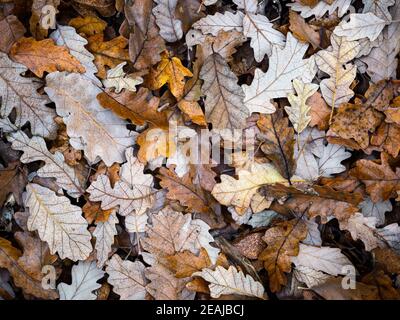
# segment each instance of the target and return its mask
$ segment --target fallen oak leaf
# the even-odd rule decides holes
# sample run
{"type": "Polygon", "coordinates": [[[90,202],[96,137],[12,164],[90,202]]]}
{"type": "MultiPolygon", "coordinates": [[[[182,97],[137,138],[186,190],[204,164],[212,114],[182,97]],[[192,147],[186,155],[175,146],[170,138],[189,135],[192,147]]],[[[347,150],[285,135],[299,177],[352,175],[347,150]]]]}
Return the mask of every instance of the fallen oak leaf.
{"type": "Polygon", "coordinates": [[[353,139],[359,146],[359,148],[364,149],[369,146],[369,132],[373,133],[379,125],[383,119],[383,115],[377,111],[359,104],[355,104],[345,103],[340,106],[337,113],[334,118],[327,135],[331,133],[335,134],[344,139],[353,139]]]}
{"type": "Polygon", "coordinates": [[[94,63],[98,69],[97,76],[101,79],[106,79],[106,67],[113,68],[125,61],[129,61],[129,57],[128,50],[126,48],[128,44],[128,40],[121,36],[119,36],[109,41],[104,41],[104,36],[101,34],[96,34],[88,38],[88,43],[87,48],[95,57],[94,63]]]}
{"type": "Polygon", "coordinates": [[[286,284],[287,281],[285,273],[291,272],[291,257],[299,255],[299,242],[307,237],[307,227],[303,220],[299,219],[292,219],[292,220],[281,222],[266,231],[263,239],[267,244],[267,248],[262,251],[258,258],[260,260],[264,262],[264,267],[268,272],[270,288],[272,292],[276,292],[280,290],[281,286],[286,284]]]}
{"type": "Polygon", "coordinates": [[[55,139],[57,132],[57,126],[54,119],[56,111],[46,106],[50,101],[46,95],[41,95],[36,91],[42,86],[31,78],[23,77],[20,75],[28,70],[24,65],[11,61],[6,54],[0,52],[0,96],[2,99],[0,114],[2,118],[6,118],[15,110],[16,115],[14,123],[16,127],[21,127],[29,121],[32,134],[37,135],[51,139],[55,139]]]}
{"type": "Polygon", "coordinates": [[[19,21],[17,17],[13,15],[9,15],[0,21],[0,32],[2,36],[0,40],[0,51],[8,54],[12,46],[17,40],[24,36],[26,30],[23,24],[19,21]]]}
{"type": "Polygon", "coordinates": [[[297,39],[303,42],[307,42],[311,44],[314,49],[319,48],[321,41],[319,32],[305,21],[306,20],[294,11],[290,10],[289,15],[289,29],[297,39]]]}
{"type": "Polygon", "coordinates": [[[193,179],[193,173],[189,172],[181,178],[177,176],[174,172],[169,169],[162,167],[159,172],[158,178],[161,179],[160,184],[163,188],[168,190],[167,199],[176,200],[180,202],[183,206],[187,207],[188,212],[206,213],[211,211],[210,204],[210,199],[207,199],[207,195],[202,189],[200,185],[194,184],[193,179]]]}
{"type": "Polygon", "coordinates": [[[365,184],[367,193],[369,194],[373,202],[384,201],[397,196],[397,191],[400,190],[400,169],[398,168],[394,172],[389,164],[389,156],[383,152],[381,154],[381,160],[379,164],[377,161],[362,159],[357,161],[355,168],[350,170],[350,175],[355,178],[361,181],[365,184]]]}
{"type": "Polygon", "coordinates": [[[286,186],[280,184],[265,186],[267,195],[273,196],[275,198],[283,198],[283,204],[275,203],[271,206],[271,209],[283,214],[287,214],[292,211],[297,212],[306,212],[309,219],[319,216],[321,217],[321,222],[326,223],[329,217],[333,216],[339,220],[346,220],[359,210],[357,206],[362,200],[361,194],[342,191],[337,191],[327,186],[319,186],[315,185],[309,190],[300,190],[292,186],[286,186]]]}
{"type": "Polygon", "coordinates": [[[69,53],[67,48],[55,45],[54,41],[52,39],[48,39],[37,41],[32,38],[21,38],[16,42],[15,42],[10,51],[10,56],[16,61],[25,65],[36,75],[40,78],[43,77],[44,72],[51,73],[55,71],[63,71],[84,73],[85,69],[79,61],[69,53]]]}
{"type": "Polygon", "coordinates": [[[153,96],[147,88],[141,87],[137,93],[134,93],[125,91],[120,94],[109,92],[102,92],[97,95],[97,98],[101,106],[111,110],[123,119],[130,119],[134,124],[142,126],[147,123],[151,126],[161,128],[166,128],[168,125],[168,115],[166,110],[158,112],[159,102],[159,98],[153,96]]]}
{"type": "Polygon", "coordinates": [[[214,271],[210,269],[206,268],[199,272],[192,274],[195,276],[199,276],[206,280],[209,284],[210,294],[212,298],[218,298],[222,295],[234,294],[260,298],[261,299],[265,299],[264,294],[264,289],[261,283],[255,280],[249,275],[244,275],[243,271],[238,271],[234,266],[230,266],[228,270],[218,265],[214,271]]]}
{"type": "Polygon", "coordinates": [[[271,160],[279,170],[280,174],[290,182],[290,179],[294,173],[295,169],[294,152],[294,129],[288,126],[288,119],[283,116],[282,110],[280,110],[270,115],[261,115],[257,122],[257,126],[261,131],[257,136],[261,143],[261,150],[266,154],[267,158],[271,160]]]}
{"type": "Polygon", "coordinates": [[[177,98],[183,97],[184,89],[184,77],[192,77],[193,75],[191,71],[183,66],[181,61],[177,57],[173,57],[165,50],[161,55],[161,60],[155,68],[151,69],[150,73],[147,76],[146,82],[149,86],[150,89],[155,90],[161,88],[164,84],[168,83],[171,93],[177,98]]]}
{"type": "Polygon", "coordinates": [[[147,70],[162,59],[160,55],[165,49],[165,44],[163,38],[159,35],[159,31],[155,23],[155,18],[152,12],[153,4],[153,0],[139,0],[132,3],[133,4],[126,3],[124,11],[128,24],[134,27],[134,31],[129,34],[129,55],[134,67],[138,70],[147,70]]]}
{"type": "Polygon", "coordinates": [[[57,291],[53,290],[49,290],[43,289],[42,281],[38,281],[33,278],[22,269],[19,265],[17,261],[22,254],[20,250],[12,246],[11,242],[5,239],[0,237],[0,266],[7,269],[10,273],[13,278],[15,284],[23,289],[23,291],[36,297],[46,299],[51,299],[53,300],[59,297],[57,291]]]}
{"type": "Polygon", "coordinates": [[[74,18],[69,21],[69,25],[76,29],[77,33],[79,34],[83,34],[87,37],[94,36],[92,35],[98,34],[102,34],[105,29],[106,29],[107,25],[107,23],[101,19],[96,16],[87,16],[83,17],[78,17],[74,18]]]}

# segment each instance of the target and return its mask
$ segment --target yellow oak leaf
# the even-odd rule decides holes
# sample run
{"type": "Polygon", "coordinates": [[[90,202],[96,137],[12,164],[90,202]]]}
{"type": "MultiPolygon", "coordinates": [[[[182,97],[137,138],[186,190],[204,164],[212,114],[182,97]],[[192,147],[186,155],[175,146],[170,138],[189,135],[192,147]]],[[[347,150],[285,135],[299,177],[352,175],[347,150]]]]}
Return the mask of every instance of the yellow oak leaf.
{"type": "Polygon", "coordinates": [[[147,78],[147,83],[150,89],[155,90],[161,88],[164,84],[168,83],[171,92],[176,98],[180,98],[184,92],[184,88],[185,84],[184,79],[186,77],[192,77],[193,75],[191,71],[183,66],[179,58],[175,57],[171,57],[167,51],[164,51],[161,55],[161,60],[156,67],[151,70],[147,78]]]}
{"type": "Polygon", "coordinates": [[[69,23],[70,26],[74,27],[79,34],[83,34],[88,37],[88,36],[92,36],[96,34],[102,34],[106,27],[107,27],[107,23],[101,19],[95,16],[89,16],[85,17],[77,17],[70,20],[69,23]]]}

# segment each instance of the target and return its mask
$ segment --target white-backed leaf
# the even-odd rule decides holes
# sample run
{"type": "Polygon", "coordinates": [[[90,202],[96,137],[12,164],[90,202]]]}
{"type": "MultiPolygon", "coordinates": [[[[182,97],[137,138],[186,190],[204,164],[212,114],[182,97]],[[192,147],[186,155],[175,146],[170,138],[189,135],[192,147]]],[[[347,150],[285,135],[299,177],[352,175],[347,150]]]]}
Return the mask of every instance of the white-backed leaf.
{"type": "Polygon", "coordinates": [[[111,251],[112,244],[114,243],[114,238],[117,234],[116,224],[119,222],[116,216],[115,212],[112,212],[106,222],[99,222],[93,232],[93,236],[96,238],[95,249],[96,249],[97,265],[101,269],[105,263],[108,259],[109,254],[111,251]]]}
{"type": "Polygon", "coordinates": [[[177,41],[182,38],[183,34],[182,25],[181,21],[175,17],[175,10],[178,0],[154,0],[157,4],[152,11],[156,19],[156,23],[160,29],[160,34],[163,39],[169,42],[173,42],[177,41]]]}
{"type": "Polygon", "coordinates": [[[258,4],[258,0],[233,0],[233,2],[237,5],[238,9],[242,9],[247,13],[256,13],[257,11],[258,4]]]}
{"type": "Polygon", "coordinates": [[[210,283],[209,285],[210,293],[212,298],[218,298],[222,295],[234,294],[260,298],[260,299],[264,299],[264,289],[261,283],[255,280],[249,275],[245,276],[243,272],[237,270],[234,266],[230,266],[228,270],[218,265],[214,271],[210,269],[206,268],[199,272],[194,273],[193,276],[198,276],[210,283]]]}
{"type": "Polygon", "coordinates": [[[285,49],[280,49],[274,45],[273,52],[270,58],[268,71],[264,74],[260,69],[256,69],[253,81],[250,86],[246,85],[242,85],[245,95],[244,102],[250,112],[270,113],[274,113],[276,109],[271,102],[271,99],[276,98],[286,97],[289,93],[293,92],[292,80],[302,76],[307,72],[308,68],[307,64],[309,60],[302,60],[307,49],[308,45],[301,43],[288,32],[285,49]]]}
{"type": "Polygon", "coordinates": [[[126,75],[123,69],[127,62],[123,62],[114,68],[107,71],[107,78],[102,82],[106,88],[115,88],[115,93],[120,93],[124,89],[129,91],[136,92],[136,86],[142,83],[143,79],[140,77],[132,78],[126,75]]]}
{"type": "Polygon", "coordinates": [[[311,83],[305,83],[298,79],[293,79],[293,86],[297,94],[289,93],[288,98],[290,105],[285,107],[285,111],[289,114],[289,119],[293,125],[296,132],[301,133],[308,125],[311,120],[311,116],[309,114],[311,107],[306,103],[308,98],[312,96],[318,89],[318,85],[311,83]]]}
{"type": "Polygon", "coordinates": [[[53,72],[46,77],[47,85],[44,90],[56,104],[57,114],[61,116],[67,127],[67,134],[71,138],[70,143],[74,148],[84,150],[84,154],[90,162],[94,162],[101,158],[107,166],[111,166],[115,162],[121,163],[125,160],[124,153],[126,148],[134,144],[135,139],[133,134],[126,127],[128,122],[121,119],[110,110],[102,108],[97,99],[97,95],[102,92],[101,89],[88,80],[81,74],[73,73],[69,74],[65,72],[53,72]]]}
{"type": "Polygon", "coordinates": [[[348,22],[342,23],[334,29],[334,33],[338,36],[345,37],[350,41],[358,40],[367,37],[370,41],[374,41],[380,34],[385,26],[386,21],[376,16],[373,13],[369,12],[368,13],[356,14],[350,14],[350,21],[348,22]]]}
{"type": "Polygon", "coordinates": [[[389,7],[395,4],[395,0],[362,0],[364,7],[362,13],[365,13],[370,12],[389,23],[392,19],[391,15],[390,14],[388,8],[389,7]]]}
{"type": "MultiPolygon", "coordinates": [[[[87,190],[90,195],[89,199],[94,202],[101,202],[102,209],[107,210],[119,206],[118,213],[123,216],[127,216],[131,214],[138,216],[145,215],[145,220],[139,220],[145,222],[147,221],[146,210],[150,208],[154,201],[153,176],[149,174],[143,174],[144,166],[137,158],[133,156],[133,148],[128,148],[125,153],[127,162],[122,165],[120,171],[120,178],[112,188],[109,178],[105,175],[101,175],[91,184],[87,190]]],[[[141,226],[136,230],[143,231],[145,226],[141,226]]]]}
{"type": "Polygon", "coordinates": [[[101,87],[101,82],[95,75],[98,71],[98,70],[94,63],[94,56],[84,47],[89,43],[86,39],[80,36],[73,27],[57,25],[57,29],[52,33],[48,36],[55,41],[58,46],[64,46],[68,48],[71,55],[75,57],[84,67],[86,71],[85,70],[84,76],[95,84],[101,87]]]}
{"type": "Polygon", "coordinates": [[[388,212],[392,210],[392,205],[390,201],[390,200],[383,201],[376,203],[374,203],[368,196],[368,198],[359,204],[358,206],[361,210],[363,216],[368,217],[375,217],[377,220],[377,225],[381,225],[385,223],[385,212],[388,212]]]}
{"type": "Polygon", "coordinates": [[[331,45],[328,49],[320,51],[315,55],[316,62],[319,69],[329,75],[330,77],[321,81],[320,86],[323,97],[329,106],[336,107],[343,103],[348,102],[354,93],[349,87],[355,78],[357,69],[355,65],[348,63],[349,62],[356,57],[360,49],[358,42],[354,41],[349,41],[344,37],[339,37],[333,34],[331,37],[331,45]]]}
{"type": "Polygon", "coordinates": [[[243,31],[243,22],[244,14],[239,11],[234,14],[228,11],[223,14],[217,12],[216,14],[207,16],[194,23],[192,27],[195,29],[199,29],[204,34],[211,34],[215,37],[221,30],[226,31],[235,30],[241,32],[243,31]]]}
{"type": "Polygon", "coordinates": [[[118,255],[114,254],[110,260],[107,263],[106,271],[109,276],[107,280],[113,287],[113,292],[119,295],[121,300],[145,300],[146,291],[145,287],[148,281],[146,279],[144,275],[145,267],[139,260],[134,262],[127,260],[123,261],[118,255]]]}
{"type": "Polygon", "coordinates": [[[157,214],[152,215],[152,224],[147,231],[147,237],[141,240],[144,249],[156,256],[170,255],[188,250],[195,254],[199,254],[201,247],[206,250],[211,261],[215,264],[220,250],[210,245],[214,240],[209,231],[210,227],[203,221],[199,219],[192,219],[190,214],[183,215],[182,213],[174,211],[167,207],[157,214]]]}
{"type": "Polygon", "coordinates": [[[243,102],[244,94],[242,89],[237,83],[237,77],[230,69],[226,61],[218,54],[214,53],[206,59],[200,72],[200,78],[205,81],[202,86],[202,91],[205,96],[205,113],[207,121],[212,123],[214,129],[236,129],[244,128],[246,119],[249,113],[243,102]]]}
{"type": "Polygon", "coordinates": [[[318,4],[312,7],[303,5],[299,2],[289,3],[288,6],[293,10],[299,12],[303,18],[307,18],[313,15],[317,18],[323,17],[327,11],[331,16],[338,8],[338,16],[341,17],[348,11],[351,4],[352,0],[335,0],[330,4],[324,1],[319,1],[318,4]]]}
{"type": "Polygon", "coordinates": [[[318,247],[302,244],[300,243],[299,249],[299,253],[297,256],[291,257],[291,261],[296,265],[296,267],[300,266],[307,267],[313,269],[317,271],[322,271],[331,275],[336,276],[340,274],[344,274],[343,268],[344,266],[353,265],[350,261],[345,255],[341,253],[340,249],[336,248],[324,247],[318,247]]]}
{"type": "Polygon", "coordinates": [[[295,267],[293,271],[294,275],[299,282],[302,282],[306,284],[308,288],[311,288],[318,285],[322,284],[332,276],[329,275],[311,268],[299,265],[295,267]]]}
{"type": "Polygon", "coordinates": [[[27,224],[28,230],[33,231],[37,230],[40,238],[44,241],[48,243],[51,254],[58,252],[61,259],[69,258],[74,261],[87,259],[92,250],[91,239],[91,235],[87,229],[88,225],[87,221],[82,216],[82,211],[80,207],[71,205],[69,199],[64,196],[57,196],[52,190],[30,182],[26,187],[27,191],[24,197],[24,201],[25,207],[29,208],[29,216],[27,224]]]}
{"type": "Polygon", "coordinates": [[[58,291],[60,295],[60,300],[96,300],[97,296],[92,292],[98,289],[102,286],[97,281],[104,277],[104,271],[96,267],[96,264],[93,260],[92,262],[86,261],[80,261],[78,264],[73,266],[71,273],[72,279],[72,283],[69,285],[65,283],[60,283],[57,287],[58,291]]]}
{"type": "Polygon", "coordinates": [[[243,34],[247,37],[251,38],[250,46],[253,48],[255,60],[261,63],[266,53],[269,57],[272,53],[272,47],[275,45],[280,48],[284,47],[285,43],[285,37],[282,33],[278,31],[273,28],[273,24],[269,22],[268,18],[262,15],[256,14],[247,13],[243,20],[243,34]]]}
{"type": "MultiPolygon", "coordinates": [[[[396,78],[396,71],[398,63],[397,56],[400,50],[400,23],[392,23],[386,27],[383,32],[383,42],[371,50],[368,56],[362,57],[361,60],[368,65],[367,72],[370,75],[373,82],[377,82],[384,79],[396,78]]],[[[390,10],[393,20],[400,20],[400,3],[398,0],[395,5],[390,10]]]]}
{"type": "Polygon", "coordinates": [[[41,95],[36,91],[43,85],[33,78],[22,77],[21,74],[28,70],[24,65],[11,61],[5,53],[0,52],[0,96],[1,100],[0,117],[5,118],[9,116],[14,109],[16,113],[15,126],[20,128],[28,122],[30,122],[32,134],[41,136],[46,138],[53,139],[56,137],[57,129],[57,125],[54,120],[56,114],[54,110],[45,105],[51,102],[46,95],[41,95]]]}
{"type": "Polygon", "coordinates": [[[82,195],[84,191],[82,184],[74,168],[65,163],[64,157],[62,153],[57,151],[54,154],[48,151],[46,143],[42,137],[36,136],[30,138],[22,131],[17,131],[10,134],[7,139],[12,143],[12,149],[23,151],[20,161],[24,163],[28,163],[36,161],[44,161],[45,165],[36,171],[39,177],[48,178],[55,178],[58,186],[66,190],[69,195],[76,198],[82,195]]]}

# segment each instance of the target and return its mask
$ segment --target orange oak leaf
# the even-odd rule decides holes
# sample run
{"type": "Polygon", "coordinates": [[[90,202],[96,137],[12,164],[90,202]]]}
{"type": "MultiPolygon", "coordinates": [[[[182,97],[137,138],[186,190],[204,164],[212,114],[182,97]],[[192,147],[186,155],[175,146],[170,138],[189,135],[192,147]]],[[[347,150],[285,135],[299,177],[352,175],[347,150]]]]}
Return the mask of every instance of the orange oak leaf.
{"type": "Polygon", "coordinates": [[[42,77],[44,72],[48,72],[49,73],[57,71],[63,71],[84,73],[85,69],[77,59],[70,54],[67,48],[55,45],[52,39],[48,39],[37,41],[33,38],[20,38],[11,48],[10,54],[13,59],[29,68],[37,77],[42,77]]]}
{"type": "Polygon", "coordinates": [[[121,36],[119,36],[109,41],[104,41],[104,36],[101,34],[96,34],[88,38],[88,43],[87,48],[95,57],[94,62],[99,71],[98,70],[97,76],[102,79],[105,79],[107,75],[106,72],[106,67],[113,68],[125,61],[129,61],[129,56],[127,47],[128,45],[128,40],[121,36]]]}

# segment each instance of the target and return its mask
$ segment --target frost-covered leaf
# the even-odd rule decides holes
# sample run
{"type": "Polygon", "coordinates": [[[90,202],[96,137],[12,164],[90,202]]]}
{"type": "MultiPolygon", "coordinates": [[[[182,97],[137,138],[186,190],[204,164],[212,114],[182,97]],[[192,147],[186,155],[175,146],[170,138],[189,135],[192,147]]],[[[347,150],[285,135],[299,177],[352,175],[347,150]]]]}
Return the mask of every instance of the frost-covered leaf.
{"type": "MultiPolygon", "coordinates": [[[[361,58],[362,61],[368,65],[367,72],[370,75],[373,82],[377,82],[383,79],[395,78],[398,61],[397,56],[400,50],[400,23],[392,23],[383,30],[383,42],[371,50],[371,52],[366,56],[361,58]]],[[[395,5],[390,10],[393,20],[400,20],[400,3],[398,0],[395,5]]]]}
{"type": "Polygon", "coordinates": [[[297,97],[295,94],[291,93],[288,94],[288,99],[291,106],[286,106],[285,109],[289,116],[290,121],[292,122],[293,126],[298,133],[300,133],[307,127],[311,120],[311,116],[308,114],[311,108],[307,103],[307,99],[313,95],[318,89],[318,85],[310,83],[307,84],[297,79],[293,79],[293,86],[297,94],[297,97]]]}
{"type": "Polygon", "coordinates": [[[380,34],[385,26],[386,21],[376,16],[373,13],[369,12],[368,13],[358,14],[350,14],[350,21],[345,23],[341,23],[338,27],[335,28],[334,32],[337,36],[346,37],[350,41],[358,40],[363,38],[368,37],[370,41],[374,41],[380,34]]]}
{"type": "Polygon", "coordinates": [[[128,230],[131,232],[144,232],[147,220],[147,216],[145,212],[152,206],[154,200],[153,179],[152,175],[143,173],[145,167],[133,155],[132,148],[128,148],[125,153],[127,162],[122,165],[120,171],[120,178],[112,188],[109,177],[103,174],[98,177],[90,186],[87,190],[90,195],[89,199],[94,202],[101,201],[101,208],[106,210],[119,206],[118,213],[123,216],[127,216],[128,224],[136,228],[128,230]]]}
{"type": "Polygon", "coordinates": [[[368,197],[368,198],[359,204],[359,208],[360,208],[363,215],[363,216],[368,217],[375,217],[377,220],[377,225],[381,225],[385,223],[385,212],[388,212],[392,210],[392,205],[390,201],[388,200],[375,203],[368,197]]]}
{"type": "Polygon", "coordinates": [[[288,94],[293,92],[292,80],[299,77],[304,76],[308,69],[308,60],[304,60],[303,57],[307,49],[308,45],[301,43],[288,32],[285,48],[281,49],[275,45],[269,62],[269,70],[264,74],[260,69],[256,69],[253,81],[250,86],[246,85],[242,85],[245,95],[244,102],[250,112],[257,112],[270,114],[275,112],[275,108],[270,99],[276,98],[287,97],[288,94]]]}
{"type": "Polygon", "coordinates": [[[346,274],[345,270],[342,268],[353,264],[350,261],[338,248],[322,247],[318,247],[302,244],[300,244],[300,248],[299,253],[297,256],[291,258],[291,260],[297,267],[301,266],[310,268],[317,271],[322,271],[331,275],[336,276],[342,274],[346,274]]]}
{"type": "Polygon", "coordinates": [[[266,210],[252,215],[248,222],[249,226],[250,225],[254,228],[261,227],[265,227],[269,225],[275,217],[279,216],[277,215],[279,214],[272,210],[266,210]]]}
{"type": "Polygon", "coordinates": [[[71,74],[56,72],[49,74],[46,78],[47,84],[45,91],[56,104],[57,114],[61,116],[67,127],[67,134],[71,138],[70,143],[76,149],[83,150],[86,157],[90,162],[95,162],[100,158],[109,166],[116,162],[120,163],[125,160],[124,153],[126,148],[134,143],[134,136],[126,127],[127,122],[114,115],[110,110],[102,108],[96,98],[102,91],[90,81],[79,74],[73,73],[71,74]]]}
{"type": "Polygon", "coordinates": [[[370,251],[375,248],[379,247],[382,248],[389,247],[393,249],[398,252],[400,251],[400,229],[399,224],[395,223],[388,225],[383,228],[376,228],[377,223],[377,219],[374,217],[364,217],[361,213],[357,213],[346,221],[340,221],[340,229],[348,230],[351,234],[353,239],[359,239],[363,242],[365,246],[365,250],[370,251]]]}
{"type": "Polygon", "coordinates": [[[36,81],[32,78],[23,77],[20,75],[28,70],[24,65],[11,61],[5,53],[0,52],[0,91],[1,103],[0,116],[4,118],[9,116],[14,109],[16,113],[15,125],[20,128],[28,122],[30,123],[33,134],[52,139],[56,137],[57,126],[53,119],[56,115],[55,111],[46,106],[50,101],[46,95],[41,95],[36,91],[42,86],[40,82],[36,81]]]}
{"type": "Polygon", "coordinates": [[[362,13],[366,13],[370,12],[372,13],[379,18],[380,18],[386,21],[386,23],[391,23],[389,22],[393,19],[392,18],[389,12],[388,7],[394,5],[396,0],[362,0],[364,7],[362,13]]]}
{"type": "Polygon", "coordinates": [[[315,55],[318,68],[329,75],[330,77],[321,81],[320,86],[322,94],[327,104],[332,107],[337,107],[341,104],[349,101],[354,94],[354,92],[349,88],[356,75],[357,67],[349,62],[357,56],[360,47],[357,41],[349,41],[344,37],[339,37],[335,35],[331,35],[331,45],[328,49],[320,51],[315,55]]]}
{"type": "Polygon", "coordinates": [[[210,227],[203,221],[199,219],[192,219],[190,214],[183,215],[182,213],[176,212],[169,208],[165,208],[157,214],[152,215],[152,226],[147,229],[147,237],[142,240],[143,249],[157,256],[170,255],[188,250],[195,254],[199,254],[202,247],[206,250],[213,264],[216,262],[219,250],[209,244],[214,241],[213,237],[209,234],[210,227]]]}
{"type": "Polygon", "coordinates": [[[93,232],[93,236],[96,238],[96,242],[95,246],[97,259],[97,267],[102,268],[105,263],[108,259],[109,254],[111,251],[111,247],[114,242],[114,238],[117,234],[116,224],[119,222],[116,216],[115,212],[112,212],[106,222],[98,222],[96,228],[93,232]]]}
{"type": "Polygon", "coordinates": [[[182,26],[182,22],[178,19],[176,19],[174,14],[175,10],[178,0],[154,0],[158,4],[153,9],[153,13],[156,18],[156,23],[160,29],[160,34],[165,40],[169,42],[173,42],[177,41],[182,38],[183,34],[182,26]]]}
{"type": "Polygon", "coordinates": [[[101,87],[101,83],[95,75],[98,71],[94,63],[94,57],[85,47],[88,43],[86,39],[80,36],[73,27],[65,26],[58,25],[56,30],[50,34],[50,38],[59,46],[64,46],[68,48],[71,55],[77,59],[82,65],[86,69],[84,76],[95,84],[101,87]]]}
{"type": "Polygon", "coordinates": [[[285,41],[285,37],[282,33],[278,31],[273,28],[273,24],[269,22],[268,18],[262,15],[258,14],[253,14],[247,13],[243,20],[243,34],[247,37],[251,38],[250,46],[253,48],[255,60],[260,63],[263,59],[266,53],[268,57],[272,54],[272,50],[273,46],[277,46],[280,48],[284,47],[285,41]]]}
{"type": "Polygon", "coordinates": [[[57,196],[52,190],[33,183],[27,184],[27,191],[24,201],[25,206],[29,209],[28,230],[33,231],[37,230],[40,238],[48,243],[51,254],[57,252],[62,259],[68,258],[74,261],[86,259],[92,251],[91,236],[87,229],[88,225],[87,221],[82,216],[82,211],[80,207],[71,205],[69,199],[64,196],[57,196]]]}
{"type": "Polygon", "coordinates": [[[255,297],[262,299],[264,299],[264,289],[261,283],[255,280],[249,275],[244,275],[242,271],[238,271],[234,266],[230,266],[228,270],[218,265],[214,271],[210,269],[206,268],[199,272],[194,273],[193,276],[199,276],[209,282],[210,293],[212,298],[218,298],[222,295],[233,294],[255,297]]]}
{"type": "Polygon", "coordinates": [[[241,32],[243,31],[243,22],[244,14],[239,11],[234,14],[228,11],[223,14],[217,12],[216,14],[207,16],[194,23],[192,27],[200,30],[204,34],[211,34],[215,37],[221,30],[228,31],[235,30],[241,32]]]}
{"type": "Polygon", "coordinates": [[[212,195],[222,204],[227,206],[232,205],[238,208],[242,213],[249,207],[252,198],[260,187],[265,185],[279,183],[285,183],[287,182],[271,164],[260,164],[254,163],[249,170],[241,170],[238,175],[238,180],[228,175],[221,175],[221,183],[216,184],[212,191],[212,195]]]}
{"type": "Polygon", "coordinates": [[[121,300],[144,300],[146,293],[145,287],[148,281],[146,279],[144,275],[145,267],[139,260],[134,262],[127,260],[122,260],[118,255],[114,254],[112,258],[107,263],[106,271],[109,276],[107,280],[113,287],[114,292],[119,295],[121,300]]]}
{"type": "Polygon", "coordinates": [[[320,271],[315,270],[315,269],[300,265],[295,267],[293,273],[297,280],[306,284],[308,288],[312,288],[313,287],[322,284],[331,277],[331,276],[320,271]]]}
{"type": "Polygon", "coordinates": [[[37,171],[38,176],[45,178],[55,178],[57,183],[61,188],[65,189],[70,196],[77,197],[81,196],[84,192],[82,185],[82,180],[75,169],[66,164],[63,154],[57,151],[54,154],[48,151],[46,144],[43,138],[38,136],[34,136],[30,139],[22,130],[9,134],[8,140],[12,143],[12,149],[23,151],[23,154],[19,160],[24,163],[28,163],[40,160],[45,162],[45,165],[38,170],[37,171]]]}
{"type": "Polygon", "coordinates": [[[344,147],[339,145],[328,143],[324,143],[323,137],[325,136],[324,132],[319,131],[316,129],[306,129],[298,138],[298,142],[295,146],[294,156],[296,160],[297,167],[296,168],[296,175],[297,175],[307,180],[313,181],[322,176],[325,177],[329,177],[333,174],[341,173],[347,169],[340,163],[351,156],[351,153],[346,151],[344,147]]]}
{"type": "Polygon", "coordinates": [[[258,0],[233,0],[233,2],[237,5],[238,9],[242,9],[247,13],[256,13],[257,11],[258,4],[258,0]]]}
{"type": "Polygon", "coordinates": [[[230,69],[228,64],[219,54],[215,53],[210,56],[206,59],[200,72],[200,77],[204,82],[202,87],[202,91],[205,96],[205,113],[207,122],[211,122],[214,129],[239,129],[244,127],[246,118],[250,114],[243,102],[244,94],[242,89],[237,83],[237,77],[230,69]]]}
{"type": "Polygon", "coordinates": [[[124,89],[129,91],[136,92],[136,86],[142,83],[143,79],[140,77],[132,78],[126,75],[123,69],[127,62],[123,62],[114,68],[107,71],[107,78],[102,82],[106,88],[115,88],[115,93],[120,93],[124,89]]]}
{"type": "Polygon", "coordinates": [[[300,12],[302,17],[305,18],[311,17],[314,14],[316,18],[320,18],[328,12],[331,16],[338,8],[338,16],[341,17],[349,10],[352,0],[333,0],[330,5],[327,1],[319,1],[318,4],[312,7],[303,5],[299,2],[289,3],[288,5],[291,9],[295,11],[300,12]]]}
{"type": "Polygon", "coordinates": [[[71,271],[72,279],[72,283],[69,285],[65,283],[61,283],[57,286],[60,296],[60,300],[96,300],[97,296],[92,292],[98,289],[102,286],[97,281],[104,277],[104,271],[96,267],[96,263],[92,261],[93,262],[84,261],[80,261],[78,264],[73,266],[71,271]]]}

